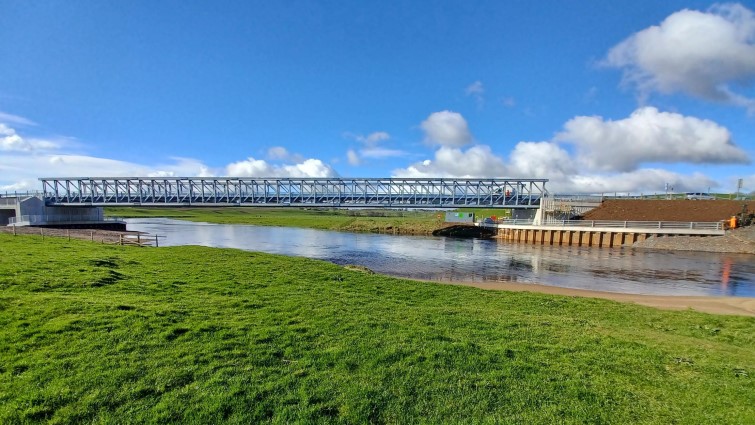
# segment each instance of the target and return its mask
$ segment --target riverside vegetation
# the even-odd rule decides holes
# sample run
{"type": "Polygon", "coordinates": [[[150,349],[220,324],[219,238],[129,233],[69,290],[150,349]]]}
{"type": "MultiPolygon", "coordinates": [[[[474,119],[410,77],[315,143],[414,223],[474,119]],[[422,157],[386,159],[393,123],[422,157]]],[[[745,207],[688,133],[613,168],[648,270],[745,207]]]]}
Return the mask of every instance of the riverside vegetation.
{"type": "Polygon", "coordinates": [[[195,246],[160,248],[122,247],[51,238],[0,234],[0,423],[166,423],[421,423],[755,423],[755,318],[666,311],[610,301],[519,292],[501,292],[397,279],[314,260],[195,246]]]}
{"type": "MultiPolygon", "coordinates": [[[[428,235],[439,228],[444,227],[444,212],[434,211],[423,211],[375,210],[365,209],[355,210],[312,208],[263,208],[231,207],[215,208],[211,207],[145,208],[128,208],[108,207],[106,211],[107,215],[129,218],[158,217],[172,218],[190,221],[223,224],[248,224],[253,225],[299,227],[339,231],[428,235]]],[[[480,217],[502,214],[502,210],[486,209],[464,209],[458,211],[473,212],[480,217]]]]}

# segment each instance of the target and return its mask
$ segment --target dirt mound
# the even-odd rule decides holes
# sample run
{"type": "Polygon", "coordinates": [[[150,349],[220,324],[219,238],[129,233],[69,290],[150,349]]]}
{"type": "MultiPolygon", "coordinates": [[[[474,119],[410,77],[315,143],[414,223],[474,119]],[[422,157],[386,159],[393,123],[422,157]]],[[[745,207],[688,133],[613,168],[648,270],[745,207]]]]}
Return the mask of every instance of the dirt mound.
{"type": "Polygon", "coordinates": [[[615,220],[638,221],[675,221],[714,222],[727,219],[741,212],[744,204],[747,204],[749,211],[755,210],[755,201],[707,200],[605,200],[601,206],[585,214],[582,219],[589,220],[615,220]]]}

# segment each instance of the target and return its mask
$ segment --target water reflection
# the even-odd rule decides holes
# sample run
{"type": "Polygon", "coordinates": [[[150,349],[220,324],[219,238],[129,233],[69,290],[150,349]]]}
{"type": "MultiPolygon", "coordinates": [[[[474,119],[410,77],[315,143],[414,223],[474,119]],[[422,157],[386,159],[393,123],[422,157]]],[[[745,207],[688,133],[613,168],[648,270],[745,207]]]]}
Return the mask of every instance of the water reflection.
{"type": "Polygon", "coordinates": [[[755,296],[755,265],[750,255],[635,250],[623,248],[603,248],[540,246],[506,243],[493,240],[480,240],[345,233],[294,228],[196,223],[165,219],[129,219],[127,228],[167,236],[162,245],[198,245],[235,248],[327,260],[339,264],[360,264],[381,273],[426,280],[443,281],[539,283],[561,287],[641,294],[755,296]]]}

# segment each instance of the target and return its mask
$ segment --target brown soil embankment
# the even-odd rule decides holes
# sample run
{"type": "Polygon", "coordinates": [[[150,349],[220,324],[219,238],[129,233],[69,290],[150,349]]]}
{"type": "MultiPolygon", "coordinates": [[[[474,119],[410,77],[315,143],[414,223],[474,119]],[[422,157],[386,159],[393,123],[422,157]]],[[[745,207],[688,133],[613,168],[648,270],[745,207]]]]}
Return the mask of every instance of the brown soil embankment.
{"type": "MultiPolygon", "coordinates": [[[[582,219],[589,220],[650,221],[714,222],[725,220],[742,212],[744,206],[749,213],[755,211],[755,201],[705,200],[607,200],[599,207],[585,214],[582,219]]],[[[755,254],[755,225],[746,228],[727,231],[726,236],[673,236],[651,237],[643,241],[636,242],[633,246],[637,248],[646,248],[670,250],[685,250],[714,252],[755,254]]]]}
{"type": "Polygon", "coordinates": [[[597,208],[583,215],[584,220],[614,220],[637,221],[673,221],[696,222],[715,222],[727,219],[742,212],[743,205],[747,205],[749,211],[755,210],[755,201],[710,200],[606,200],[597,208]]]}

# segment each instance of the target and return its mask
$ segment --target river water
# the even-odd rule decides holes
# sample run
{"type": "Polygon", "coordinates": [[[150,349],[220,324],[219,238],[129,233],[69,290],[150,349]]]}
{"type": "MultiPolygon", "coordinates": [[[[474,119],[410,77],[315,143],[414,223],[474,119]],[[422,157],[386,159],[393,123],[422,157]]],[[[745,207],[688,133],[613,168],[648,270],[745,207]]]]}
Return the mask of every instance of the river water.
{"type": "Polygon", "coordinates": [[[167,237],[160,240],[160,246],[197,245],[215,247],[234,248],[326,260],[341,265],[350,264],[363,265],[379,273],[402,277],[445,282],[497,282],[537,283],[554,286],[624,293],[667,295],[716,295],[755,297],[755,259],[752,255],[640,250],[628,248],[605,248],[525,245],[491,240],[337,232],[298,228],[208,224],[166,219],[128,219],[128,229],[167,237]]]}

